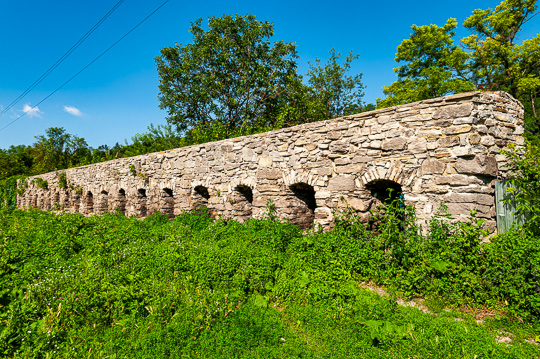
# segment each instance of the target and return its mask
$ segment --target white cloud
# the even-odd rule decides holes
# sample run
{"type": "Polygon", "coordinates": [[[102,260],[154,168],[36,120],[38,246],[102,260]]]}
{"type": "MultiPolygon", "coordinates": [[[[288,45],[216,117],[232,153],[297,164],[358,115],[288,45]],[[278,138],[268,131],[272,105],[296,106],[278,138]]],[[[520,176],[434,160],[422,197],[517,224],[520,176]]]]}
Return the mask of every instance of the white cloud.
{"type": "Polygon", "coordinates": [[[74,116],[82,116],[82,112],[77,108],[72,106],[64,106],[64,111],[74,116]]]}
{"type": "Polygon", "coordinates": [[[32,108],[29,104],[25,104],[23,107],[23,112],[27,114],[28,116],[32,118],[33,117],[41,118],[41,114],[43,114],[43,112],[41,112],[37,106],[33,107],[32,108]]]}

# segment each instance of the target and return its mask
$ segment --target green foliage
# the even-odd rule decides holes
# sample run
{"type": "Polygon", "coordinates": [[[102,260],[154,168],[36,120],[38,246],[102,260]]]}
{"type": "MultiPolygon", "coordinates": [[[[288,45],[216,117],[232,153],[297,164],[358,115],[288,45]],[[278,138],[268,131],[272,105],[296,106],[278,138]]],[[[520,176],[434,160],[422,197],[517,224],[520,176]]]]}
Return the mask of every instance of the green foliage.
{"type": "Polygon", "coordinates": [[[317,57],[314,64],[310,64],[310,68],[308,72],[308,81],[310,93],[312,101],[308,104],[311,120],[324,120],[358,113],[362,111],[363,106],[362,101],[363,94],[362,90],[366,87],[361,82],[362,74],[358,74],[351,76],[347,75],[350,69],[352,61],[358,59],[359,55],[353,55],[352,51],[345,59],[344,63],[341,66],[338,61],[341,55],[332,49],[327,63],[321,67],[321,60],[317,57]]]}
{"type": "Polygon", "coordinates": [[[27,186],[27,183],[24,176],[12,176],[12,177],[5,179],[0,180],[0,210],[3,208],[13,209],[16,208],[16,204],[17,194],[23,195],[25,190],[27,186]]]}
{"type": "Polygon", "coordinates": [[[147,133],[137,134],[131,138],[131,143],[126,142],[126,144],[120,149],[117,150],[121,153],[122,157],[128,157],[143,154],[167,150],[180,147],[185,146],[185,140],[175,131],[171,125],[157,125],[149,124],[147,133]]]}
{"type": "MultiPolygon", "coordinates": [[[[358,222],[349,225],[344,220],[331,232],[302,234],[297,226],[276,219],[270,202],[266,218],[242,223],[211,219],[206,210],[182,214],[171,221],[159,213],[142,220],[115,214],[87,217],[76,214],[55,215],[40,211],[0,210],[0,353],[6,357],[115,357],[119,358],[208,357],[242,358],[263,357],[345,358],[368,357],[462,357],[467,355],[488,356],[492,358],[533,358],[538,348],[525,341],[539,326],[514,326],[512,346],[496,344],[494,339],[508,323],[496,321],[480,326],[466,316],[444,311],[435,316],[397,305],[395,296],[381,297],[359,287],[358,282],[368,279],[405,289],[404,277],[427,276],[416,280],[419,291],[429,287],[445,296],[460,293],[474,293],[463,284],[465,274],[482,272],[476,289],[513,313],[531,313],[522,319],[534,321],[540,306],[534,295],[540,249],[523,232],[510,241],[500,237],[477,252],[478,223],[474,220],[464,225],[450,224],[444,215],[435,219],[426,238],[410,226],[408,217],[391,218],[392,208],[387,209],[390,230],[381,222],[378,236],[358,222]],[[390,238],[401,232],[409,262],[399,260],[397,241],[390,238]],[[486,263],[475,268],[473,259],[478,256],[486,263]],[[455,321],[456,315],[465,320],[455,321]]],[[[354,220],[354,213],[343,214],[354,220]]]]}
{"type": "Polygon", "coordinates": [[[68,183],[67,176],[65,172],[59,172],[58,175],[58,187],[64,189],[68,188],[68,183]]]}
{"type": "Polygon", "coordinates": [[[137,176],[137,171],[134,164],[130,164],[129,167],[129,171],[132,176],[135,177],[137,176]]]}
{"type": "Polygon", "coordinates": [[[398,46],[395,61],[405,63],[394,70],[397,74],[399,80],[387,87],[383,87],[383,91],[387,97],[383,100],[378,100],[379,107],[387,107],[442,96],[447,94],[465,92],[475,89],[474,84],[468,79],[466,62],[470,58],[468,54],[455,45],[453,38],[457,24],[456,20],[451,18],[444,26],[431,25],[419,26],[413,25],[411,37],[405,40],[398,46]]]}
{"type": "Polygon", "coordinates": [[[503,151],[509,162],[506,166],[508,167],[508,179],[513,186],[510,189],[512,195],[511,199],[517,203],[518,214],[519,213],[527,218],[525,229],[532,231],[535,235],[540,236],[540,144],[529,142],[527,141],[524,147],[516,147],[512,146],[508,151],[503,151]]]}
{"type": "Polygon", "coordinates": [[[36,177],[34,180],[37,187],[43,189],[47,189],[48,187],[48,182],[40,177],[36,177]]]}
{"type": "Polygon", "coordinates": [[[67,133],[64,128],[54,127],[47,129],[45,135],[36,136],[37,141],[32,147],[33,165],[32,172],[36,174],[48,172],[60,169],[64,169],[84,163],[90,152],[88,145],[84,139],[67,133]]]}
{"type": "Polygon", "coordinates": [[[434,97],[478,89],[506,91],[525,104],[527,133],[531,137],[537,136],[540,123],[536,99],[540,94],[540,68],[538,64],[540,57],[540,34],[517,43],[520,31],[537,13],[537,0],[504,0],[494,9],[476,9],[470,17],[465,20],[464,25],[472,34],[459,40],[466,51],[453,44],[457,23],[455,19],[450,18],[444,26],[412,26],[413,33],[397,47],[396,62],[406,62],[394,70],[398,76],[398,81],[383,89],[387,99],[378,100],[378,107],[384,107],[428,99],[434,97]]]}
{"type": "Polygon", "coordinates": [[[160,79],[160,108],[168,110],[167,121],[182,131],[202,126],[209,127],[214,124],[220,124],[227,131],[244,130],[254,126],[266,126],[272,123],[281,111],[280,106],[283,99],[291,93],[295,82],[299,81],[296,72],[296,62],[297,54],[295,45],[278,41],[271,45],[270,40],[274,34],[273,25],[268,22],[259,22],[253,15],[241,16],[226,15],[220,18],[210,17],[208,31],[202,27],[202,18],[192,23],[190,30],[193,36],[193,44],[167,47],[161,50],[161,55],[155,59],[160,79]]]}

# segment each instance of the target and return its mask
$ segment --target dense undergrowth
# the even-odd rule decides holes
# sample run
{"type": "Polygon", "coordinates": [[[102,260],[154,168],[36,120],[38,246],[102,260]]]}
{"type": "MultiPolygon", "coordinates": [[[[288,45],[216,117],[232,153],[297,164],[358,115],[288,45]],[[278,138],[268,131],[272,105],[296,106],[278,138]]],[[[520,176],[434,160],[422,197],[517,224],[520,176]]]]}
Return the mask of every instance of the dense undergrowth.
{"type": "Polygon", "coordinates": [[[90,217],[73,214],[55,215],[49,212],[0,209],[0,353],[3,357],[54,358],[165,358],[169,357],[210,358],[449,358],[539,358],[539,346],[525,341],[540,334],[539,318],[540,312],[539,285],[540,243],[526,230],[516,230],[480,245],[481,223],[474,218],[465,223],[450,224],[444,214],[434,217],[425,236],[413,223],[415,214],[410,210],[406,214],[387,211],[375,235],[347,212],[338,216],[337,227],[331,231],[303,233],[294,225],[279,221],[271,214],[265,219],[240,223],[222,220],[213,221],[205,212],[186,213],[170,221],[159,213],[142,220],[112,214],[90,217]],[[417,309],[396,305],[396,295],[407,297],[423,295],[432,312],[427,314],[417,309]],[[444,307],[494,309],[499,314],[481,324],[476,323],[472,315],[444,307]],[[362,280],[385,286],[392,295],[380,296],[360,287],[362,280]],[[507,336],[513,340],[511,344],[497,343],[496,337],[507,336]]]}

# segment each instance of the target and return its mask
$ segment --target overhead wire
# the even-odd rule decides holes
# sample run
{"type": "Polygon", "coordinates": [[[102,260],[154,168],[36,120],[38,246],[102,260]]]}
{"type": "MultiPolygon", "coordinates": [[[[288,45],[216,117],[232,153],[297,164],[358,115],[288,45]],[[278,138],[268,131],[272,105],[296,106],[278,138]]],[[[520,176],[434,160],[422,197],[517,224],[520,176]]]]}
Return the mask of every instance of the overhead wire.
{"type": "Polygon", "coordinates": [[[0,112],[0,117],[10,110],[14,106],[23,98],[29,93],[47,77],[51,73],[68,57],[110,16],[125,0],[120,0],[89,30],[64,54],[52,65],[36,80],[22,93],[6,107],[0,112]]]}
{"type": "MultiPolygon", "coordinates": [[[[54,94],[66,85],[81,73],[89,67],[116,45],[142,24],[149,18],[171,0],[166,0],[159,6],[147,16],[115,42],[99,55],[79,71],[62,84],[40,101],[34,106],[31,108],[36,108],[54,94]]],[[[21,118],[29,112],[28,110],[21,115],[16,118],[12,121],[0,129],[0,132],[21,118]]]]}

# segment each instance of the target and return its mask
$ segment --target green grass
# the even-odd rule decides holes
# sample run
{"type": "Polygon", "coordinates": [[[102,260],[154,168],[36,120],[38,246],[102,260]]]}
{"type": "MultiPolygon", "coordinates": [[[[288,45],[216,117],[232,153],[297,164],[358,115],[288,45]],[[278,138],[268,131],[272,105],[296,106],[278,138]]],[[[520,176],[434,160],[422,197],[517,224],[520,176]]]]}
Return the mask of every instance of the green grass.
{"type": "Polygon", "coordinates": [[[38,211],[0,210],[0,355],[9,358],[371,358],[532,358],[540,357],[540,347],[527,341],[540,335],[535,304],[513,299],[523,295],[512,280],[535,289],[534,267],[524,276],[516,273],[505,285],[490,289],[486,283],[497,276],[488,270],[512,268],[512,260],[491,269],[498,256],[520,247],[533,267],[539,253],[530,244],[526,250],[507,238],[505,250],[495,243],[483,250],[461,251],[469,242],[457,242],[449,238],[459,232],[454,228],[443,233],[432,227],[429,240],[412,231],[387,232],[375,237],[352,222],[325,233],[302,233],[296,226],[269,218],[240,224],[233,221],[212,221],[205,212],[182,215],[171,221],[159,214],[140,220],[115,214],[86,218],[80,215],[59,215],[38,211]],[[433,311],[429,313],[396,304],[396,295],[408,296],[415,285],[417,292],[428,294],[431,299],[426,301],[433,311]],[[479,294],[471,297],[467,284],[459,288],[457,277],[464,283],[462,268],[487,259],[492,267],[480,266],[474,274],[479,294]],[[477,309],[485,305],[500,314],[479,324],[469,312],[460,310],[467,303],[477,309]],[[458,258],[444,257],[445,265],[428,266],[445,242],[463,254],[458,258]],[[391,295],[381,296],[359,286],[364,279],[386,286],[391,295]],[[497,343],[496,337],[511,336],[511,344],[497,343]],[[401,242],[403,254],[392,254],[401,242]],[[442,308],[452,306],[461,295],[461,301],[450,310],[442,308]],[[492,294],[493,301],[482,302],[492,294]],[[427,277],[412,280],[413,275],[427,277]]]}

